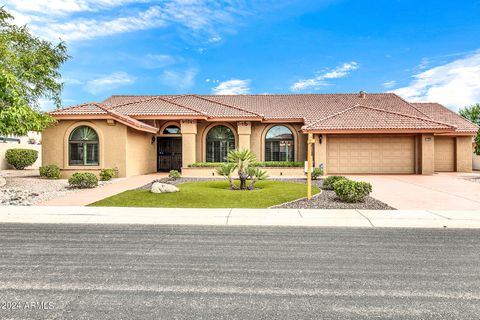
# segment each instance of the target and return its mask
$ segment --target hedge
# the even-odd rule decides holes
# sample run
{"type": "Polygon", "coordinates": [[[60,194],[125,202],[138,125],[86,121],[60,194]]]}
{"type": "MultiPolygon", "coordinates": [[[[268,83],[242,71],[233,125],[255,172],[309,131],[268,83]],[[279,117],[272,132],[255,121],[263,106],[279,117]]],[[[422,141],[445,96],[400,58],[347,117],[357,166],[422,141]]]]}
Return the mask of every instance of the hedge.
{"type": "Polygon", "coordinates": [[[38,151],[30,149],[13,148],[15,149],[8,149],[5,154],[6,159],[8,164],[12,165],[16,170],[22,170],[34,164],[38,157],[38,151]]]}
{"type": "Polygon", "coordinates": [[[341,179],[333,184],[333,188],[337,196],[341,201],[346,202],[352,203],[357,202],[363,202],[366,196],[370,194],[372,190],[372,184],[365,182],[354,181],[346,179],[341,179]]]}
{"type": "Polygon", "coordinates": [[[50,179],[59,179],[61,174],[60,169],[58,166],[54,165],[46,165],[48,166],[43,166],[39,168],[40,177],[41,176],[50,179]]]}
{"type": "Polygon", "coordinates": [[[95,174],[87,172],[75,172],[68,180],[70,186],[76,188],[93,188],[98,186],[98,180],[95,174]]]}
{"type": "MultiPolygon", "coordinates": [[[[253,166],[258,167],[304,167],[304,162],[300,162],[280,161],[270,161],[268,162],[256,162],[252,163],[253,166]]],[[[224,163],[218,162],[196,162],[198,163],[189,164],[188,167],[193,168],[214,168],[219,167],[224,163]]]]}

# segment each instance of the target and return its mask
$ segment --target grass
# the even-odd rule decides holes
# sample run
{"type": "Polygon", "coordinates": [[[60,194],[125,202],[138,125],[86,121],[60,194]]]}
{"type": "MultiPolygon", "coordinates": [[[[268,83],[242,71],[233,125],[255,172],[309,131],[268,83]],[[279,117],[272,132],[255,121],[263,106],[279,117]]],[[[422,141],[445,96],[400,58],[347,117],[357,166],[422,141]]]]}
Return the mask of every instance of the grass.
{"type": "MultiPolygon", "coordinates": [[[[238,191],[228,190],[228,181],[211,181],[186,183],[178,185],[180,192],[172,193],[156,194],[152,193],[148,190],[130,190],[94,203],[89,206],[133,207],[169,207],[192,208],[265,208],[301,198],[305,197],[307,192],[306,185],[297,183],[267,180],[257,182],[256,187],[261,190],[238,191]]],[[[312,187],[313,194],[317,194],[320,189],[316,187],[312,187]]]]}

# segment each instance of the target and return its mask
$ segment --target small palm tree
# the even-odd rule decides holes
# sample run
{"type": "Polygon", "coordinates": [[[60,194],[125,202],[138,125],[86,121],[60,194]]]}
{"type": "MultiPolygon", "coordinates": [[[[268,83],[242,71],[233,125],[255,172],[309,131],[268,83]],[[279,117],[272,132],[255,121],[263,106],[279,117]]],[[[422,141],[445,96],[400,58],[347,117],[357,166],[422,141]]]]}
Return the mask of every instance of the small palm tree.
{"type": "Polygon", "coordinates": [[[266,172],[254,167],[253,165],[256,160],[255,156],[249,149],[242,149],[240,150],[233,150],[228,153],[227,157],[228,163],[223,164],[217,169],[217,173],[225,177],[229,182],[231,190],[253,190],[255,183],[259,180],[263,180],[267,178],[266,172]],[[237,170],[240,183],[240,187],[237,187],[234,183],[232,175],[235,170],[237,170]],[[247,187],[247,180],[251,180],[251,182],[247,187]]]}

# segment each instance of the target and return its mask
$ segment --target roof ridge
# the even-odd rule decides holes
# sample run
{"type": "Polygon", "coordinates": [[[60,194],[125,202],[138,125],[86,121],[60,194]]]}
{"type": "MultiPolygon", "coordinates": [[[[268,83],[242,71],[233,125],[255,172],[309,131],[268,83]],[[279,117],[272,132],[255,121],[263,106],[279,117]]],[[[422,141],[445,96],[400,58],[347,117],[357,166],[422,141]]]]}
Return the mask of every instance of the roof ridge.
{"type": "Polygon", "coordinates": [[[356,107],[361,107],[370,109],[378,111],[387,113],[400,115],[403,116],[420,120],[425,121],[432,122],[438,124],[445,125],[454,128],[457,126],[450,124],[434,120],[428,117],[429,118],[423,118],[416,116],[402,113],[394,111],[386,110],[368,106],[357,104],[356,107]]]}
{"type": "Polygon", "coordinates": [[[119,118],[123,120],[132,124],[136,124],[138,126],[149,129],[153,129],[157,131],[158,131],[158,128],[149,125],[140,121],[129,116],[116,111],[117,110],[111,110],[101,103],[94,103],[94,105],[103,110],[115,118],[119,119],[119,118]]]}
{"type": "Polygon", "coordinates": [[[201,111],[195,109],[191,107],[186,106],[179,103],[177,103],[168,99],[158,96],[157,98],[163,101],[173,104],[198,113],[207,117],[208,118],[209,118],[208,114],[205,113],[201,111]]]}
{"type": "Polygon", "coordinates": [[[471,124],[472,124],[480,128],[477,124],[467,119],[445,106],[440,103],[436,102],[415,102],[413,103],[420,104],[433,104],[437,105],[448,112],[471,124]]]}
{"type": "Polygon", "coordinates": [[[406,100],[400,96],[392,92],[389,94],[391,94],[397,97],[401,100],[403,101],[419,112],[425,116],[429,119],[433,119],[432,120],[434,119],[432,118],[422,111],[414,106],[413,103],[410,102],[406,100]]]}
{"type": "Polygon", "coordinates": [[[52,113],[59,111],[63,111],[69,109],[73,109],[85,106],[92,105],[94,105],[98,102],[88,102],[90,103],[86,103],[75,105],[65,107],[56,109],[52,111],[49,112],[52,113]]]}
{"type": "Polygon", "coordinates": [[[147,98],[142,99],[138,100],[132,101],[129,102],[112,105],[109,109],[113,109],[119,107],[120,107],[137,103],[145,102],[150,101],[155,99],[160,96],[150,96],[147,98]]]}
{"type": "Polygon", "coordinates": [[[354,105],[354,106],[346,108],[346,109],[340,111],[333,114],[327,116],[308,125],[304,126],[306,128],[313,126],[318,123],[322,121],[324,121],[330,118],[335,117],[350,110],[355,108],[360,105],[354,105]]]}
{"type": "Polygon", "coordinates": [[[259,114],[239,107],[237,106],[227,104],[213,100],[212,100],[196,94],[188,94],[191,96],[197,97],[197,98],[201,99],[214,103],[228,107],[242,111],[248,113],[264,118],[264,115],[259,114]]]}

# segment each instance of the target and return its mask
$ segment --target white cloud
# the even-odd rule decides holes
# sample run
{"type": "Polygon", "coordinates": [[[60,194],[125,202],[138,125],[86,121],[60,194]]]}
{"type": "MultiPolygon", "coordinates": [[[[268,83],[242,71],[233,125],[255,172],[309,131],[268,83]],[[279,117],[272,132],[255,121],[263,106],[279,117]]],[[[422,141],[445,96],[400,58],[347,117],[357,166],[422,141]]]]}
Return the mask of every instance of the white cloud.
{"type": "Polygon", "coordinates": [[[247,80],[236,79],[232,79],[227,81],[221,82],[217,86],[212,89],[214,94],[219,95],[233,95],[246,94],[250,93],[250,80],[246,79],[247,80]]]}
{"type": "Polygon", "coordinates": [[[394,92],[409,101],[428,101],[441,103],[449,107],[454,110],[475,103],[480,102],[480,50],[475,53],[442,65],[428,69],[413,76],[413,80],[408,86],[394,90],[394,92]]]}
{"type": "Polygon", "coordinates": [[[227,1],[220,3],[210,0],[167,0],[163,1],[153,0],[52,0],[45,1],[30,0],[10,0],[7,5],[7,10],[11,11],[16,18],[16,23],[21,24],[28,23],[31,30],[38,35],[50,40],[77,41],[141,30],[171,26],[180,27],[176,30],[181,34],[196,38],[201,37],[203,42],[213,44],[222,40],[221,34],[233,30],[237,19],[248,15],[247,2],[241,1],[227,1]],[[143,6],[138,6],[139,1],[143,6]]]}
{"type": "Polygon", "coordinates": [[[293,91],[299,91],[311,88],[312,89],[317,89],[321,87],[329,85],[326,79],[331,79],[342,78],[346,76],[351,72],[359,68],[359,64],[354,61],[350,61],[352,62],[345,63],[337,67],[331,71],[324,72],[317,75],[313,78],[300,80],[292,85],[290,88],[293,91]]]}
{"type": "Polygon", "coordinates": [[[391,81],[387,81],[383,83],[383,86],[386,88],[391,88],[395,87],[397,83],[395,82],[397,81],[392,80],[391,81]]]}
{"type": "Polygon", "coordinates": [[[113,89],[125,85],[131,84],[135,82],[135,78],[125,72],[116,72],[90,81],[89,81],[85,87],[88,92],[95,94],[113,89]]]}
{"type": "Polygon", "coordinates": [[[198,72],[196,69],[187,69],[186,71],[180,72],[169,70],[164,71],[160,77],[160,82],[165,85],[182,89],[186,89],[192,87],[195,83],[195,79],[198,72]]]}
{"type": "Polygon", "coordinates": [[[142,60],[144,66],[147,68],[153,69],[166,67],[166,66],[174,64],[177,62],[177,59],[169,55],[163,54],[147,54],[142,60]]]}

